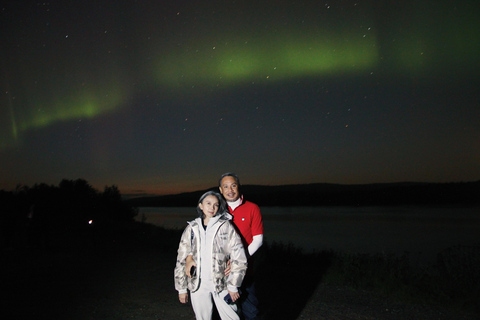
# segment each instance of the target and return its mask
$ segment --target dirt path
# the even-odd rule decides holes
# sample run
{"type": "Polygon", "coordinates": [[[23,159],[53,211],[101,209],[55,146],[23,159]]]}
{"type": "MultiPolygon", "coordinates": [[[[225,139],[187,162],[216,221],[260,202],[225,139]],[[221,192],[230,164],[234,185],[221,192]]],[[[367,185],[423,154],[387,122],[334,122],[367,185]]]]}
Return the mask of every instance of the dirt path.
{"type": "Polygon", "coordinates": [[[437,308],[420,305],[408,304],[381,299],[369,292],[353,290],[345,287],[326,286],[320,285],[297,319],[306,320],[334,319],[339,320],[403,320],[407,319],[442,320],[458,320],[456,319],[471,320],[478,319],[478,315],[468,314],[462,314],[443,308],[437,308]]]}

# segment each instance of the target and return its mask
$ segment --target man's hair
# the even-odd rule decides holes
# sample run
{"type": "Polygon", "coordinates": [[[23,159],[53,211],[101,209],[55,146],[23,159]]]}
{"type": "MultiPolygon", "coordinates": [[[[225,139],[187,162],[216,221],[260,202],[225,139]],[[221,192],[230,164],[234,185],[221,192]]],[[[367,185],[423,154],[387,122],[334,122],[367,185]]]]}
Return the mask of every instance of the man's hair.
{"type": "Polygon", "coordinates": [[[239,178],[236,174],[232,172],[230,172],[222,174],[219,180],[219,187],[221,187],[221,182],[223,178],[229,176],[234,178],[239,188],[240,186],[240,182],[239,178]]]}

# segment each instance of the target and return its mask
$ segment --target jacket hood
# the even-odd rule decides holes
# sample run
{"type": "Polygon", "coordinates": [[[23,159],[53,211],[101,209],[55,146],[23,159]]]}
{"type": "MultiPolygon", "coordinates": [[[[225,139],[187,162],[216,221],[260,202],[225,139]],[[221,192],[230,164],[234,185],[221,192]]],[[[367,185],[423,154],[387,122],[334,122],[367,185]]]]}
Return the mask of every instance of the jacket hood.
{"type": "Polygon", "coordinates": [[[233,215],[232,215],[227,211],[223,211],[225,212],[221,213],[221,217],[224,217],[224,219],[229,220],[233,220],[233,215]]]}
{"type": "MultiPolygon", "coordinates": [[[[228,211],[224,211],[223,213],[216,214],[215,217],[214,217],[210,219],[214,219],[218,221],[227,220],[232,221],[233,219],[233,215],[231,215],[228,211]]],[[[201,225],[203,223],[201,218],[199,217],[197,217],[197,218],[191,221],[188,221],[187,223],[193,226],[193,225],[195,221],[198,225],[201,225]]]]}

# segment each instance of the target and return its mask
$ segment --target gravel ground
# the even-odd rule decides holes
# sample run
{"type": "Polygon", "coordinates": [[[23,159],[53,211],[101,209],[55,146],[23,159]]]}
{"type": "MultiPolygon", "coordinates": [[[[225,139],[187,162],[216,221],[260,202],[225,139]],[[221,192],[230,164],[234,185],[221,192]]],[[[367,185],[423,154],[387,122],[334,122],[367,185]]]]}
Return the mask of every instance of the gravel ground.
{"type": "MultiPolygon", "coordinates": [[[[176,252],[162,252],[157,249],[137,247],[94,251],[2,251],[1,256],[2,306],[0,312],[0,319],[69,319],[73,320],[96,319],[108,320],[129,319],[151,320],[166,319],[195,319],[190,304],[180,304],[173,283],[173,272],[176,252]]],[[[364,291],[355,291],[348,288],[328,286],[319,284],[311,296],[293,312],[285,312],[284,319],[369,319],[433,319],[479,319],[478,315],[459,314],[449,310],[416,305],[393,303],[364,291]]],[[[292,308],[286,302],[293,292],[282,292],[288,298],[282,301],[266,301],[262,320],[279,319],[279,310],[292,308]]]]}

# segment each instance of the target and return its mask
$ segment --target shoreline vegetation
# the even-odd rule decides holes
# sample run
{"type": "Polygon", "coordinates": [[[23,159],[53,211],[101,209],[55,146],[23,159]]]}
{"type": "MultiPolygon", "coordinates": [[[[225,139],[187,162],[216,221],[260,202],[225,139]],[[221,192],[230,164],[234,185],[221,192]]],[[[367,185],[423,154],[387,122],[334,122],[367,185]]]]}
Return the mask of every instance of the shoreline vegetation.
{"type": "MultiPolygon", "coordinates": [[[[15,193],[1,193],[3,206],[2,214],[1,273],[3,303],[2,318],[101,319],[194,319],[190,305],[181,305],[173,286],[173,269],[181,230],[171,230],[132,220],[137,212],[130,201],[121,200],[121,195],[115,186],[105,188],[104,192],[95,191],[85,180],[63,180],[58,187],[42,185],[19,190],[15,193]]],[[[478,319],[480,315],[480,245],[452,247],[441,252],[434,264],[420,268],[412,268],[407,252],[402,256],[382,254],[346,254],[330,251],[306,253],[291,244],[266,242],[260,251],[257,288],[264,319],[478,319]]],[[[478,182],[471,185],[478,188],[478,182]]]]}

